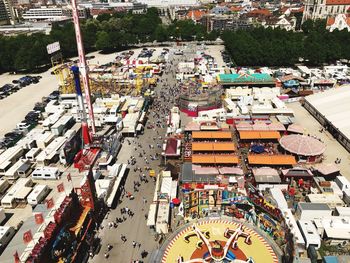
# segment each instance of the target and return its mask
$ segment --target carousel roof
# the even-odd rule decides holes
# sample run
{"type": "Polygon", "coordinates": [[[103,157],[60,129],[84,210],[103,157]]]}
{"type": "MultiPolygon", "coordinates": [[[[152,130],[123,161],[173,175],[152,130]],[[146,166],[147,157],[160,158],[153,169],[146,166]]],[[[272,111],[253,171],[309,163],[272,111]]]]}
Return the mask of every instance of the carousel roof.
{"type": "Polygon", "coordinates": [[[297,134],[293,135],[290,135],[284,136],[279,140],[280,144],[283,148],[289,152],[299,155],[306,156],[317,156],[323,154],[326,148],[326,146],[324,143],[313,137],[302,135],[297,134]]]}

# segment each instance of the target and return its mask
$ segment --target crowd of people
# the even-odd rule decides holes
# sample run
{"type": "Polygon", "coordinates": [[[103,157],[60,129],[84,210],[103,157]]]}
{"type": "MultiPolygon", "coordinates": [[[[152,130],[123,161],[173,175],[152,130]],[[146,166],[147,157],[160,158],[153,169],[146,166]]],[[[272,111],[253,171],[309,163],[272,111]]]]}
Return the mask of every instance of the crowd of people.
{"type": "MultiPolygon", "coordinates": [[[[159,81],[157,89],[155,89],[155,94],[153,102],[150,106],[146,124],[152,127],[149,133],[146,131],[144,135],[132,138],[125,138],[122,147],[126,147],[130,148],[130,157],[127,161],[129,170],[128,180],[132,182],[122,186],[121,196],[118,205],[117,215],[115,220],[108,222],[109,229],[123,229],[119,227],[127,221],[132,219],[137,214],[144,213],[145,222],[148,218],[147,196],[144,196],[143,189],[149,188],[149,181],[152,180],[155,184],[156,180],[155,177],[151,177],[149,171],[158,169],[156,168],[160,163],[163,139],[162,135],[165,134],[169,112],[179,93],[179,89],[178,84],[174,86],[170,85],[171,79],[175,77],[175,73],[173,62],[166,64],[165,75],[159,81]],[[142,202],[141,211],[132,211],[126,204],[139,197],[141,197],[142,202]],[[154,136],[149,136],[150,133],[155,134],[154,136]]],[[[134,239],[130,244],[128,236],[131,232],[120,234],[120,239],[122,243],[128,246],[133,250],[131,262],[135,262],[142,263],[148,254],[143,243],[134,239]],[[136,255],[140,255],[141,259],[135,259],[136,255]]],[[[104,256],[107,261],[110,257],[110,253],[113,247],[111,244],[107,244],[104,256]]]]}

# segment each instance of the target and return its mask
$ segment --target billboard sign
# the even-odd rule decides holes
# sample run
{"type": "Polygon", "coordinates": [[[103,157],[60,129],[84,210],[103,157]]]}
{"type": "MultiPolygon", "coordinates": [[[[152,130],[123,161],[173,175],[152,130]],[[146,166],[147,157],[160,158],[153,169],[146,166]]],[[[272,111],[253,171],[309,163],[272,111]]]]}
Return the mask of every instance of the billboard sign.
{"type": "Polygon", "coordinates": [[[60,44],[59,42],[55,42],[53,43],[52,43],[48,45],[47,46],[47,50],[48,54],[51,54],[59,50],[60,50],[60,44]]]}

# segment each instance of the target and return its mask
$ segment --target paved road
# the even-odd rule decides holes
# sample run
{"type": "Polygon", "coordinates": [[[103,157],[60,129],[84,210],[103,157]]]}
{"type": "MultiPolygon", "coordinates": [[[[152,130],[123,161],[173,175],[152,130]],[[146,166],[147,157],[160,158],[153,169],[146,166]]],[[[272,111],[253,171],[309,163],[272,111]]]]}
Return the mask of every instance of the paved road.
{"type": "MultiPolygon", "coordinates": [[[[143,260],[143,262],[149,262],[150,255],[157,246],[154,237],[154,232],[147,227],[145,215],[148,213],[149,205],[153,198],[155,184],[146,172],[149,183],[142,183],[139,192],[134,192],[133,187],[134,181],[139,181],[140,172],[134,172],[134,167],[142,167],[149,166],[157,172],[161,171],[160,160],[150,161],[150,154],[160,153],[161,149],[157,148],[157,143],[162,144],[162,140],[158,138],[160,136],[164,137],[165,131],[165,125],[156,129],[145,129],[145,133],[137,138],[127,138],[124,142],[121,150],[118,156],[118,162],[127,163],[133,155],[136,159],[136,165],[129,165],[130,168],[125,185],[126,191],[132,192],[136,199],[130,200],[126,197],[122,198],[122,203],[115,209],[110,211],[107,218],[103,223],[104,228],[100,231],[99,235],[102,240],[102,247],[100,253],[93,258],[90,262],[107,262],[120,263],[132,262],[136,260],[143,260]],[[122,216],[120,209],[127,207],[136,214],[132,217],[126,215],[127,219],[116,228],[109,228],[107,224],[122,216]],[[104,254],[107,249],[107,244],[114,246],[109,253],[109,258],[106,260],[104,254]],[[143,153],[143,149],[146,153],[150,164],[145,163],[144,155],[139,157],[140,152],[143,153]],[[149,253],[147,257],[142,259],[140,254],[144,249],[149,253]],[[133,248],[132,242],[141,243],[141,247],[133,248]],[[121,235],[125,235],[127,239],[125,243],[120,239],[121,235]],[[154,145],[154,149],[149,148],[150,143],[154,145]],[[148,201],[144,205],[143,197],[148,201]],[[158,137],[155,141],[152,137],[158,137]],[[141,147],[137,146],[141,143],[141,147]]],[[[175,85],[174,64],[171,68],[168,73],[163,74],[162,78],[163,82],[158,84],[155,90],[158,95],[162,91],[168,93],[169,89],[175,85]]],[[[164,125],[167,112],[173,105],[173,103],[163,103],[162,109],[158,113],[164,118],[160,118],[164,125]]],[[[150,109],[147,124],[153,124],[158,118],[153,116],[157,109],[150,109]]]]}

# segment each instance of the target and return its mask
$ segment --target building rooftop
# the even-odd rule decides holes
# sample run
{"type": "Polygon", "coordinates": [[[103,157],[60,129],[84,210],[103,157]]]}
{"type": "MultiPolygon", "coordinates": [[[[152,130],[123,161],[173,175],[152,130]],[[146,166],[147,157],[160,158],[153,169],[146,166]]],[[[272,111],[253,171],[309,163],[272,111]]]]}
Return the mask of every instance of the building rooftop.
{"type": "Polygon", "coordinates": [[[348,138],[350,138],[350,122],[343,122],[349,116],[350,112],[350,106],[349,102],[350,98],[350,91],[349,86],[343,86],[343,87],[332,89],[319,93],[305,97],[305,100],[310,104],[334,126],[342,133],[348,138]]]}
{"type": "Polygon", "coordinates": [[[322,203],[304,203],[300,202],[302,203],[298,203],[299,207],[303,210],[326,210],[328,211],[332,209],[326,204],[322,203]]]}

